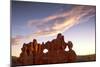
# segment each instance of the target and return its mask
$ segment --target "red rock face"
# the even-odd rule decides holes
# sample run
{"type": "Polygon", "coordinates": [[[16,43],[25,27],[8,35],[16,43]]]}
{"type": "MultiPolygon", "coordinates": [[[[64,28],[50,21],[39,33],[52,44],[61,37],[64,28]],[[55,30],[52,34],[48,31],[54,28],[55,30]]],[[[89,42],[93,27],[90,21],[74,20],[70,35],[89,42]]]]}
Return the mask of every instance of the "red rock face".
{"type": "Polygon", "coordinates": [[[74,50],[72,50],[73,45],[71,41],[67,41],[69,42],[67,44],[64,40],[64,37],[60,32],[57,36],[57,38],[52,40],[53,41],[49,41],[45,43],[44,42],[41,44],[37,43],[37,40],[34,39],[33,42],[31,42],[27,44],[23,44],[23,46],[21,50],[22,50],[21,55],[20,53],[20,58],[19,56],[17,63],[18,61],[17,65],[28,65],[32,64],[30,65],[41,64],[48,64],[63,63],[74,62],[76,59],[76,54],[74,50]],[[48,52],[44,53],[43,52],[45,48],[46,50],[47,48],[48,52]],[[69,48],[69,51],[65,51],[66,46],[67,47],[69,48]]]}

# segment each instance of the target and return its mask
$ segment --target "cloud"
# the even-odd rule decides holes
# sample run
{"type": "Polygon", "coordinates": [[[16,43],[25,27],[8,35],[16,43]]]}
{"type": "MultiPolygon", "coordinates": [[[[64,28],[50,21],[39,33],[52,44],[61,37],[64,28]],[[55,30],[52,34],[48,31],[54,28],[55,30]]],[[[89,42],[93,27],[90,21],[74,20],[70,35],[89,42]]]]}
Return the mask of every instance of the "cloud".
{"type": "Polygon", "coordinates": [[[31,34],[29,34],[26,36],[17,35],[17,36],[11,38],[11,43],[12,45],[16,45],[20,44],[27,43],[30,41],[32,41],[32,39],[37,37],[44,36],[54,36],[58,34],[58,33],[62,33],[69,29],[70,28],[80,23],[88,21],[90,18],[95,16],[95,7],[91,6],[76,6],[71,9],[66,11],[63,11],[57,14],[53,14],[48,16],[44,18],[38,19],[29,20],[27,24],[28,27],[33,28],[31,27],[36,27],[37,30],[31,34]]]}
{"type": "Polygon", "coordinates": [[[58,34],[56,33],[61,33],[77,24],[81,23],[81,21],[85,21],[90,19],[91,17],[95,16],[95,7],[91,6],[76,6],[71,9],[67,11],[64,11],[60,13],[51,15],[41,19],[34,19],[29,21],[27,25],[30,27],[36,26],[36,28],[38,29],[34,34],[33,32],[34,36],[52,36],[58,34]],[[51,23],[51,27],[50,25],[51,23]]]}
{"type": "Polygon", "coordinates": [[[24,38],[23,36],[19,35],[16,36],[11,38],[11,44],[13,45],[17,45],[21,44],[24,38]]]}
{"type": "Polygon", "coordinates": [[[33,40],[33,35],[21,36],[23,35],[17,35],[13,37],[11,37],[11,45],[22,45],[24,43],[28,43],[33,40]]]}

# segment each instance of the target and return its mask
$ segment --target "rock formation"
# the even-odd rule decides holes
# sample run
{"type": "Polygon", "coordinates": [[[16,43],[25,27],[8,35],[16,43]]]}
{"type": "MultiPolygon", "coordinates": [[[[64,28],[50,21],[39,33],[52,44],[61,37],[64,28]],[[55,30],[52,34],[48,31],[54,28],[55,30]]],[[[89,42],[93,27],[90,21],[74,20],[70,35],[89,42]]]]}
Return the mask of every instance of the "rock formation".
{"type": "Polygon", "coordinates": [[[45,44],[44,42],[41,44],[38,43],[36,39],[32,40],[34,41],[27,44],[24,43],[22,49],[21,47],[22,52],[21,52],[20,56],[17,61],[17,65],[29,65],[44,64],[50,64],[59,63],[63,63],[74,62],[76,59],[76,52],[75,54],[74,50],[72,50],[73,45],[71,41],[67,41],[69,42],[67,44],[64,40],[64,37],[60,32],[57,36],[57,38],[52,40],[53,41],[47,41],[45,44]],[[43,52],[45,48],[46,49],[49,51],[45,53],[43,52]],[[66,46],[67,47],[69,48],[69,51],[65,51],[66,46]]]}

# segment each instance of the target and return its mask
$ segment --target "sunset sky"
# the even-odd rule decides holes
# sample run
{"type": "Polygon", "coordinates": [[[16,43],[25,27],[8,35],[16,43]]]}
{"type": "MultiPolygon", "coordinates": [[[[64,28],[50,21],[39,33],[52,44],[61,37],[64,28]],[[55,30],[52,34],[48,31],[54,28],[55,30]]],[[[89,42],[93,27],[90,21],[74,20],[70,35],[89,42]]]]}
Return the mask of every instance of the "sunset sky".
{"type": "Polygon", "coordinates": [[[78,5],[64,4],[57,4],[43,3],[33,2],[29,2],[13,1],[11,7],[11,42],[12,52],[12,56],[19,56],[20,52],[21,52],[21,48],[23,44],[23,43],[27,43],[32,41],[34,38],[38,40],[39,43],[45,42],[49,40],[50,41],[56,37],[58,33],[62,33],[64,36],[66,42],[68,41],[72,41],[73,45],[73,50],[75,50],[76,54],[79,55],[84,55],[95,54],[95,28],[96,18],[95,20],[96,15],[95,6],[78,5]]]}

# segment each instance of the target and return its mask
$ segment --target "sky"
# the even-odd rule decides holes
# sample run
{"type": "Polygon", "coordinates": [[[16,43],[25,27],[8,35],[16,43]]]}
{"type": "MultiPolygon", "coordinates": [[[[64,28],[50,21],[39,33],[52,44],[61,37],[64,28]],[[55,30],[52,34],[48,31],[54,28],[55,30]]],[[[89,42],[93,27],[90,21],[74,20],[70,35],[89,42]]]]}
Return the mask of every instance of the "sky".
{"type": "Polygon", "coordinates": [[[46,41],[50,41],[56,37],[58,33],[63,33],[61,34],[65,36],[64,37],[66,42],[68,41],[72,41],[73,45],[73,49],[76,53],[78,55],[84,55],[95,54],[95,31],[96,17],[96,10],[95,12],[96,7],[95,6],[81,5],[63,4],[48,3],[30,2],[12,1],[11,10],[11,40],[12,56],[19,56],[20,54],[23,43],[28,43],[32,41],[33,39],[37,39],[39,43],[46,42],[46,41]]]}

